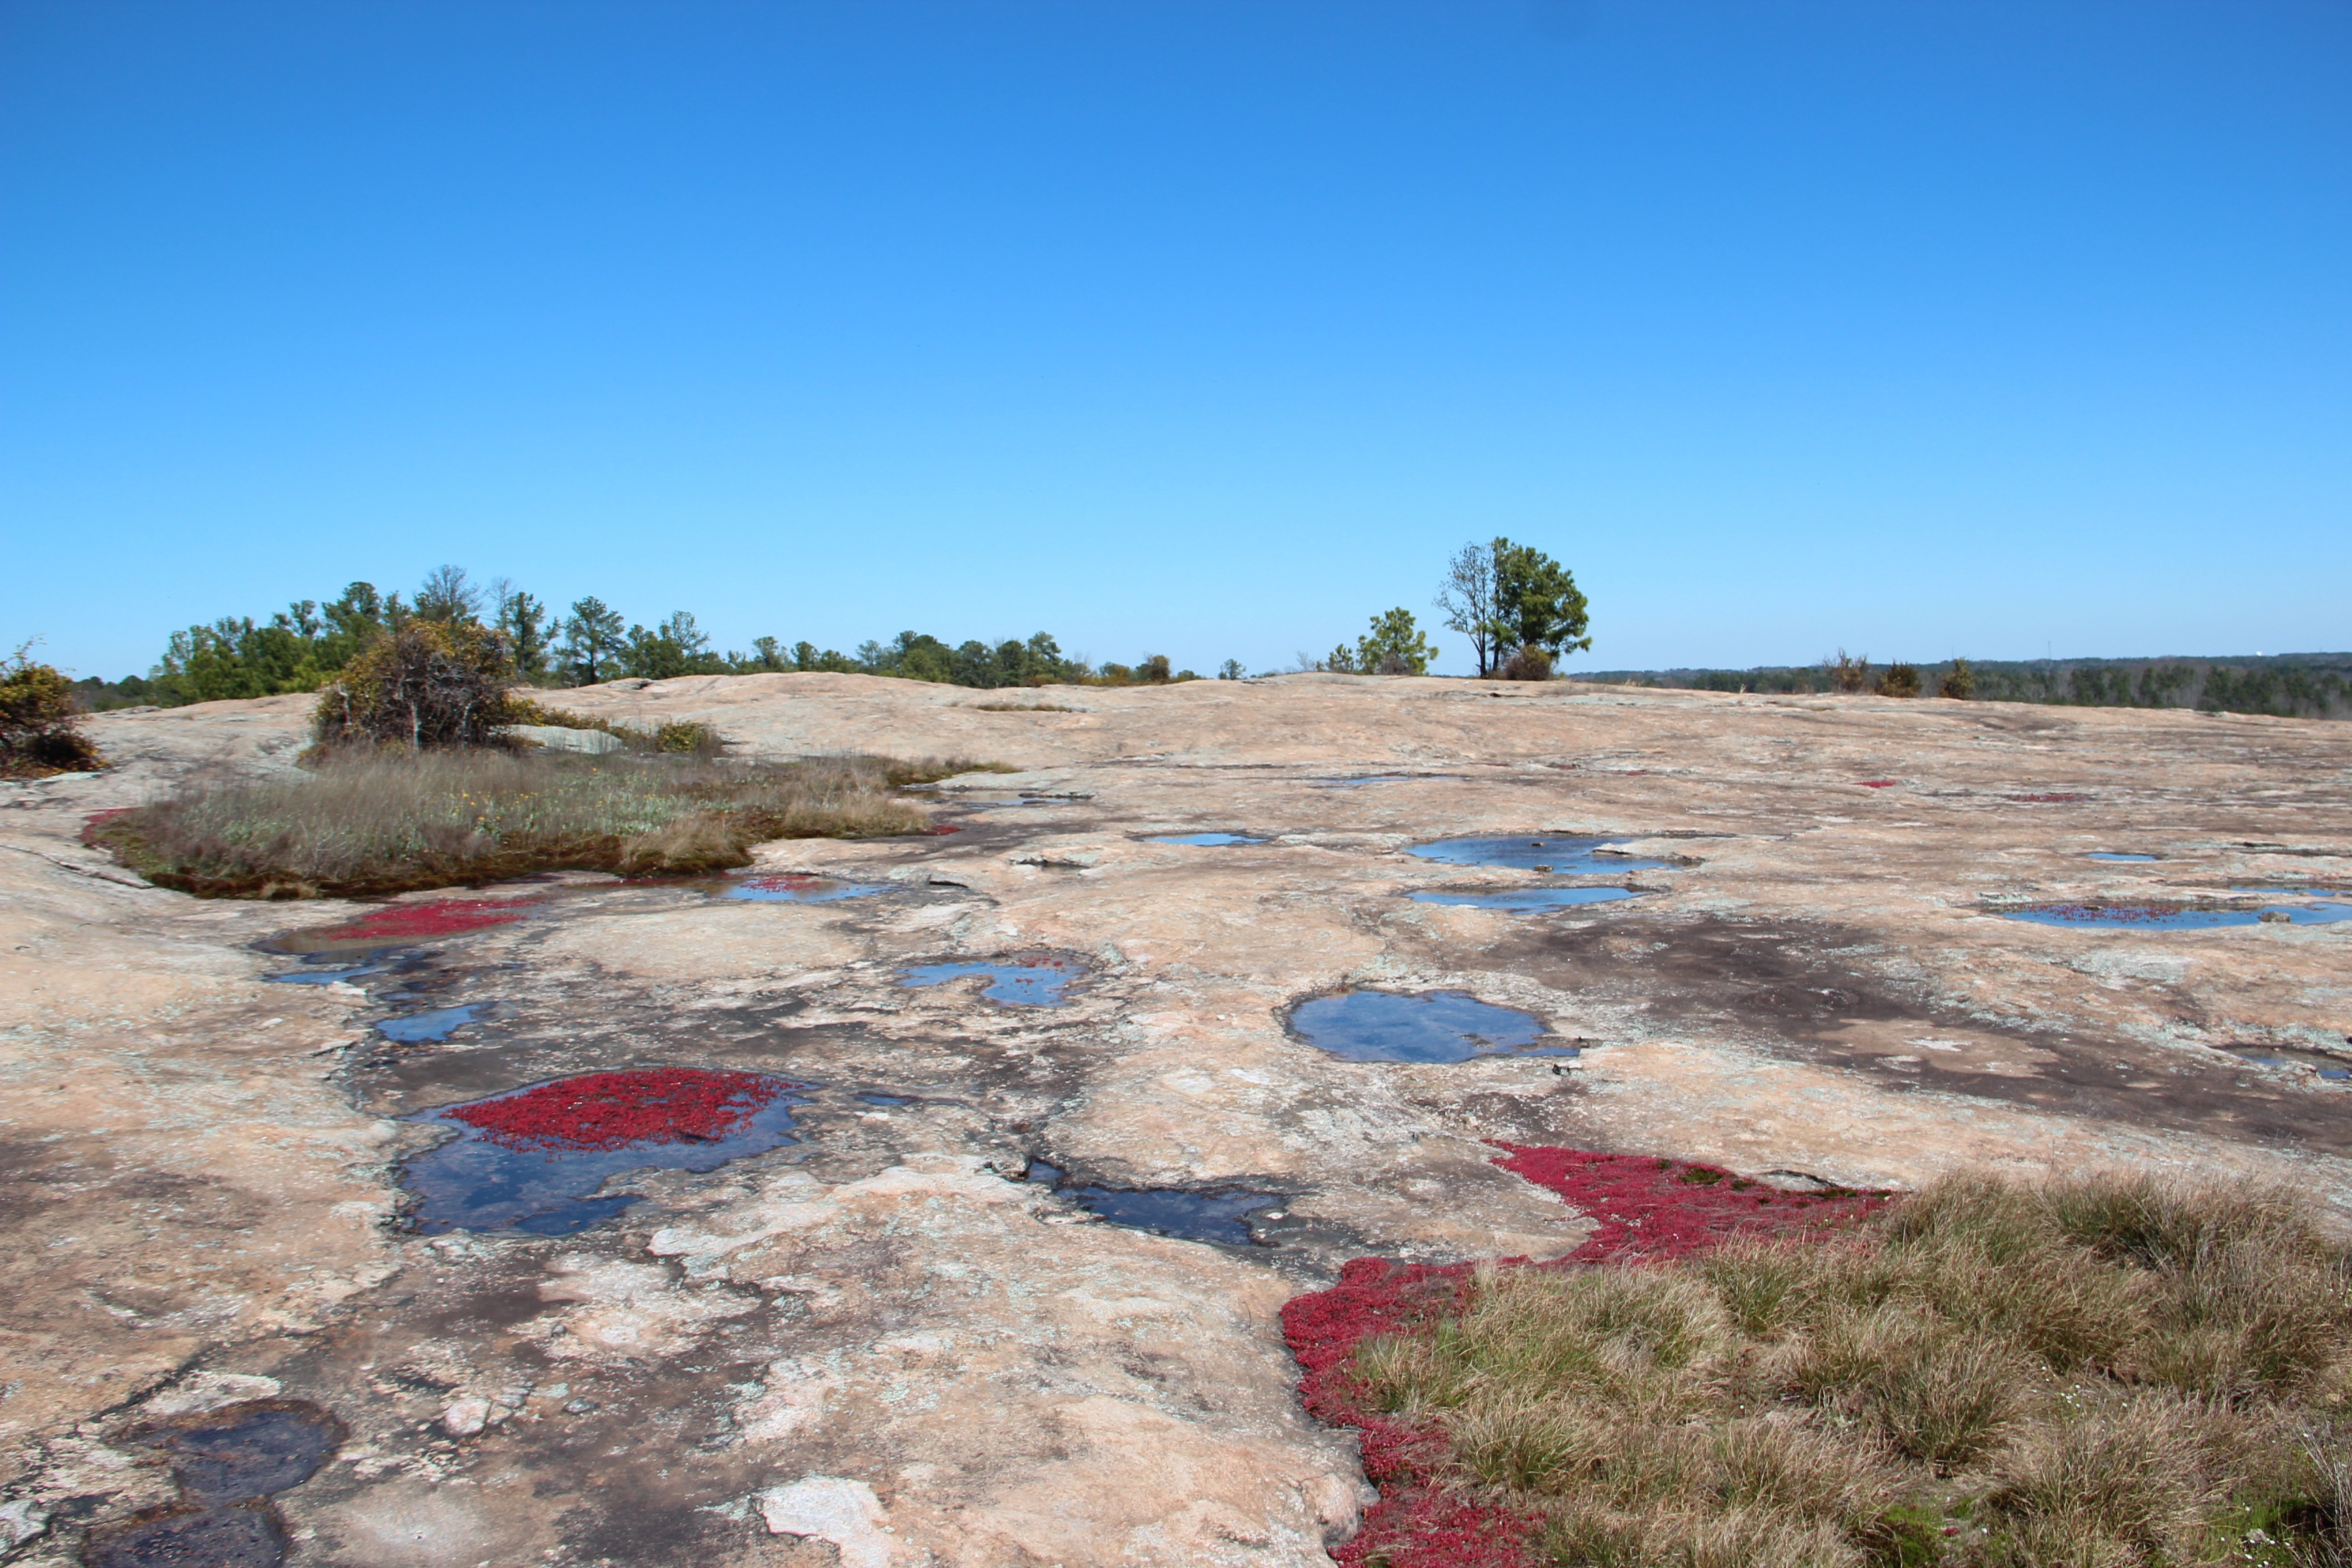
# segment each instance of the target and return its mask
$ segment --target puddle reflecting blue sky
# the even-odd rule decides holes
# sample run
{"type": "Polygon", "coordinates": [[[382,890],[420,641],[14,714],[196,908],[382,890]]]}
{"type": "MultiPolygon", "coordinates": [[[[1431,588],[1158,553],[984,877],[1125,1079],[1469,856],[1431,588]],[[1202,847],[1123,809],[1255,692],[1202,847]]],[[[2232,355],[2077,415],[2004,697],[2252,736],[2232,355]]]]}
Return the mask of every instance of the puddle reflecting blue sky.
{"type": "Polygon", "coordinates": [[[793,1111],[814,1084],[773,1078],[763,1079],[769,1100],[711,1135],[665,1136],[614,1147],[514,1147],[458,1117],[456,1112],[532,1093],[541,1084],[412,1116],[405,1120],[449,1127],[458,1135],[406,1161],[402,1168],[402,1184],[416,1196],[414,1222],[422,1234],[510,1229],[547,1236],[572,1235],[621,1212],[637,1200],[634,1194],[595,1195],[605,1181],[627,1172],[647,1169],[712,1170],[735,1160],[794,1142],[793,1111]]]}
{"type": "Polygon", "coordinates": [[[1639,895],[1629,889],[1612,887],[1542,887],[1476,892],[1415,891],[1408,896],[1412,900],[1444,905],[1474,907],[1507,911],[1530,911],[1624,900],[1639,895]]]}
{"type": "Polygon", "coordinates": [[[1290,1026],[1300,1037],[1328,1053],[1348,1060],[1453,1063],[1497,1053],[1572,1057],[1580,1053],[1574,1046],[1548,1045],[1545,1022],[1532,1015],[1483,1002],[1461,991],[1440,991],[1412,994],[1367,990],[1310,1000],[1294,1010],[1290,1026]]]}
{"type": "Polygon", "coordinates": [[[988,974],[992,982],[982,994],[986,999],[1008,1005],[1049,1006],[1065,1005],[1066,989],[1083,972],[1074,960],[1039,959],[1016,962],[962,962],[918,966],[903,973],[899,984],[909,988],[929,987],[973,974],[988,974]]]}
{"type": "Polygon", "coordinates": [[[456,1029],[478,1021],[478,1016],[488,1007],[488,1004],[471,1004],[425,1011],[377,1022],[375,1027],[385,1037],[399,1043],[445,1042],[456,1029]]]}
{"type": "Polygon", "coordinates": [[[1670,862],[1600,852],[1627,840],[1584,837],[1465,837],[1443,839],[1408,847],[1408,854],[1446,864],[1507,868],[1570,874],[1669,868],[1670,862]]]}
{"type": "Polygon", "coordinates": [[[888,884],[862,884],[820,876],[770,874],[742,877],[722,895],[734,900],[813,903],[829,902],[874,895],[896,890],[888,884]]]}
{"type": "Polygon", "coordinates": [[[1188,835],[1155,837],[1148,841],[1166,844],[1202,847],[1255,844],[1265,842],[1264,838],[1223,832],[1210,832],[1188,835]]]}

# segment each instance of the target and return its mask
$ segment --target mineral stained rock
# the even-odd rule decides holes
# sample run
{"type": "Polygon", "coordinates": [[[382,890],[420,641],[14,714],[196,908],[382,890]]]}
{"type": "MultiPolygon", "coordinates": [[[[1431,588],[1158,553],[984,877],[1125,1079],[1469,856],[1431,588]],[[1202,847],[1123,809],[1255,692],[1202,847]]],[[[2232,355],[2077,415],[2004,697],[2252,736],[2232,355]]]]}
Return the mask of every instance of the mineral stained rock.
{"type": "MultiPolygon", "coordinates": [[[[925,792],[944,835],[765,845],[751,875],[881,888],[857,899],[728,898],[740,879],[641,883],[577,875],[373,905],[205,901],[147,887],[80,842],[84,822],[193,777],[290,773],[310,704],[300,697],[96,717],[89,730],[118,768],[0,795],[1,1522],[17,1562],[63,1566],[192,1506],[137,1435],[244,1400],[300,1401],[341,1423],[335,1458],[258,1508],[252,1550],[357,1568],[519,1562],[972,1568],[1326,1563],[1365,1501],[1354,1436],[1305,1414],[1278,1313],[1359,1257],[1428,1264],[1573,1253],[1593,1227],[1554,1190],[1496,1163],[1561,1147],[1711,1163],[1780,1191],[1903,1187],[1960,1163],[2030,1171],[2111,1163],[2300,1184],[2346,1208],[2352,922],[2108,931],[2003,918],[2027,905],[2273,906],[2300,889],[2352,886],[2352,729],[2239,716],[1334,677],[1053,692],[1054,708],[997,711],[986,693],[857,676],[788,675],[630,683],[566,693],[566,706],[608,722],[709,722],[740,752],[964,756],[1015,765],[925,792]],[[621,1171],[583,1229],[415,1229],[403,1166],[455,1129],[427,1113],[553,1083],[725,1082],[675,1071],[789,1079],[794,1140],[744,1157],[621,1171]],[[1363,992],[1457,994],[1538,1021],[1536,1042],[1444,1061],[1348,1060],[1297,1037],[1301,1005],[1363,992]],[[1116,1223],[1154,1205],[1082,1203],[1086,1192],[1263,1194],[1214,1247],[1116,1223]],[[1410,847],[1475,837],[1579,841],[1554,859],[1460,865],[1410,847]],[[1604,886],[1639,896],[1596,902],[1412,899],[1604,886]],[[461,1006],[473,1022],[436,1036],[378,1023],[461,1006]],[[1009,965],[1058,983],[989,995],[1009,965]]],[[[682,1114],[639,1123],[597,1122],[672,1141],[727,1135],[682,1114]]]]}

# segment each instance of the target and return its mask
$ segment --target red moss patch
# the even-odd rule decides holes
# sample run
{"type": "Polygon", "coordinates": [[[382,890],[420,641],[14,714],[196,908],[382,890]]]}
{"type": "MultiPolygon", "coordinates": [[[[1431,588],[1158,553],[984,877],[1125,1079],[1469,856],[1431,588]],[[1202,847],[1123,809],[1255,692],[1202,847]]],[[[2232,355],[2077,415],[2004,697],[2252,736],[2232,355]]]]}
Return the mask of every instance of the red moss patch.
{"type": "Polygon", "coordinates": [[[509,1097],[456,1109],[448,1115],[481,1130],[490,1141],[518,1150],[571,1151],[618,1149],[628,1145],[721,1141],[793,1085],[763,1074],[697,1068],[661,1068],[594,1073],[553,1081],[509,1097]]]}
{"type": "Polygon", "coordinates": [[[1875,789],[1881,789],[1895,786],[1899,781],[1889,779],[1885,780],[1858,781],[1860,787],[1866,787],[1875,789]]]}
{"type": "Polygon", "coordinates": [[[136,811],[137,807],[121,807],[101,810],[87,816],[79,835],[80,841],[86,847],[102,847],[98,837],[107,826],[136,811]]]}
{"type": "MultiPolygon", "coordinates": [[[[1364,1471],[1381,1492],[1357,1537],[1333,1553],[1346,1568],[1538,1568],[1534,1520],[1475,1500],[1447,1482],[1447,1446],[1435,1427],[1414,1427],[1364,1406],[1349,1368],[1356,1345],[1368,1337],[1405,1331],[1462,1311],[1471,1266],[1405,1265],[1371,1258],[1349,1262],[1334,1288],[1292,1300],[1281,1312],[1286,1341],[1303,1371],[1302,1395],[1308,1413],[1328,1424],[1360,1428],[1364,1471]]],[[[1781,1192],[1717,1167],[1673,1160],[1497,1142],[1502,1167],[1555,1193],[1599,1222],[1591,1237],[1569,1258],[1530,1267],[1557,1268],[1607,1259],[1681,1258],[1701,1250],[1737,1232],[1842,1226],[1893,1201],[1888,1194],[1833,1188],[1806,1194],[1781,1192]]]]}
{"type": "Polygon", "coordinates": [[[377,939],[398,940],[446,935],[516,921],[523,918],[528,907],[520,900],[438,900],[385,906],[360,919],[342,925],[302,933],[306,937],[336,941],[377,939]]]}

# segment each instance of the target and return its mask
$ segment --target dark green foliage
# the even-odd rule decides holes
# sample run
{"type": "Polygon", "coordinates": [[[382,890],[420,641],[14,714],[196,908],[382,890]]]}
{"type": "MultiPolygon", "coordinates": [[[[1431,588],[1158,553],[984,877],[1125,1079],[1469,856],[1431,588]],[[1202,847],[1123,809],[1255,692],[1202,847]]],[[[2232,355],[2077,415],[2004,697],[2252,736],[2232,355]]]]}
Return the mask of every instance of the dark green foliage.
{"type": "Polygon", "coordinates": [[[1495,612],[1497,647],[1539,648],[1556,657],[1564,653],[1590,648],[1588,602],[1568,569],[1539,550],[1498,537],[1493,543],[1495,612]]]}
{"type": "Polygon", "coordinates": [[[726,673],[728,661],[712,650],[709,637],[701,631],[692,612],[678,609],[651,630],[640,626],[631,626],[619,653],[619,666],[625,676],[662,680],[685,675],[726,673]]]}
{"type": "Polygon", "coordinates": [[[575,601],[562,626],[565,641],[561,652],[565,680],[573,685],[595,684],[609,679],[617,672],[619,658],[626,640],[622,616],[593,595],[575,601]]]}
{"type": "Polygon", "coordinates": [[[1244,679],[1245,673],[1244,668],[1238,660],[1227,658],[1220,666],[1216,679],[1223,680],[1239,680],[1244,679]]]}
{"type": "Polygon", "coordinates": [[[1429,644],[1409,611],[1399,606],[1372,618],[1369,633],[1358,640],[1355,661],[1357,669],[1366,673],[1393,675],[1423,675],[1439,650],[1429,644]]]}
{"type": "MultiPolygon", "coordinates": [[[[992,647],[975,639],[953,647],[929,635],[905,630],[889,645],[870,641],[860,646],[854,664],[846,666],[857,671],[983,689],[1039,685],[1085,679],[1082,668],[1064,658],[1054,637],[1041,631],[1024,642],[1008,639],[992,647]]],[[[826,661],[839,659],[840,656],[829,653],[816,657],[826,661]]],[[[803,657],[814,651],[803,644],[803,657]]]]}
{"type": "Polygon", "coordinates": [[[1889,665],[1877,682],[1876,689],[1878,695],[1916,700],[1920,695],[1922,688],[1920,674],[1915,666],[1897,660],[1889,665]]]}
{"type": "Polygon", "coordinates": [[[55,667],[29,660],[30,641],[18,647],[10,659],[0,663],[0,776],[37,776],[104,765],[95,747],[78,729],[79,710],[74,684],[55,667]]]}
{"type": "MultiPolygon", "coordinates": [[[[2197,658],[1988,661],[1959,659],[1918,668],[1923,688],[1952,699],[2069,705],[2187,709],[2309,718],[2352,718],[2352,654],[2326,653],[2207,659],[2197,658]]],[[[1799,694],[1870,689],[1871,666],[1842,654],[1815,667],[1760,667],[1746,670],[1680,669],[1587,673],[1580,679],[1706,689],[1799,694]]]]}
{"type": "Polygon", "coordinates": [[[1498,678],[1507,680],[1537,681],[1549,680],[1554,673],[1554,660],[1549,651],[1539,646],[1531,644],[1519,647],[1496,673],[1498,678]]]}
{"type": "Polygon", "coordinates": [[[526,681],[539,681],[548,675],[551,651],[551,612],[545,603],[513,586],[509,580],[501,579],[491,589],[498,604],[496,627],[505,637],[516,673],[526,681]]]}

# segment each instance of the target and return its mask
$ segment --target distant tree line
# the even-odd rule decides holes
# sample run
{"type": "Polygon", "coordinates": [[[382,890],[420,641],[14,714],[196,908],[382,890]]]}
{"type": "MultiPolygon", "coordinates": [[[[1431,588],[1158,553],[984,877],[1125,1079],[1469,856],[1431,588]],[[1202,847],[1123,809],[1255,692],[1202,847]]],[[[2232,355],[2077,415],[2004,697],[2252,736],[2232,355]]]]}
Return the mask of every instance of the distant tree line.
{"type": "Polygon", "coordinates": [[[1160,655],[1147,655],[1133,667],[1065,656],[1054,637],[1042,631],[1023,641],[948,643],[927,634],[905,631],[887,644],[868,640],[853,656],[801,640],[788,647],[775,636],[754,638],[749,651],[719,651],[690,611],[677,610],[651,626],[634,624],[597,596],[583,596],[562,613],[504,578],[479,585],[460,567],[437,567],[408,600],[358,581],[331,601],[299,600],[266,619],[230,616],[173,632],[151,672],[113,681],[90,677],[75,683],[76,699],[89,710],[257,697],[322,689],[373,644],[415,624],[479,626],[499,639],[515,679],[531,685],[565,688],[625,678],[667,679],[688,675],[823,671],[882,675],[986,689],[1049,684],[1161,684],[1199,679],[1160,655]]]}
{"type": "Polygon", "coordinates": [[[1881,670],[1842,653],[1812,666],[1592,672],[1580,678],[1591,681],[1715,690],[1787,693],[1872,691],[1902,696],[1934,694],[1983,700],[2069,705],[2185,709],[2307,718],[2352,718],[2352,653],[2258,656],[2215,658],[2094,659],[2007,661],[1953,660],[1916,666],[1898,662],[1881,670]]]}

